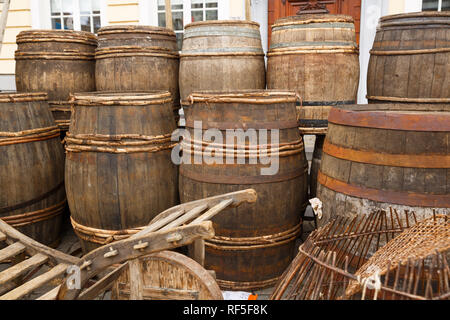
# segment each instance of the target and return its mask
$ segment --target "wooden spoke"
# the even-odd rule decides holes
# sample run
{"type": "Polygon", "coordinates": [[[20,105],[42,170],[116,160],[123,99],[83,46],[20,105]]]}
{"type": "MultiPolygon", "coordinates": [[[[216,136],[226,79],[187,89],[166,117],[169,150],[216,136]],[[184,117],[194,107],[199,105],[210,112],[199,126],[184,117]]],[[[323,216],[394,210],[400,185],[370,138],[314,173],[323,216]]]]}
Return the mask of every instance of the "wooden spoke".
{"type": "Polygon", "coordinates": [[[14,243],[5,248],[1,250],[0,251],[0,262],[11,258],[25,251],[26,247],[20,243],[18,242],[16,243],[14,243]]]}
{"type": "Polygon", "coordinates": [[[0,286],[24,274],[30,270],[44,263],[48,260],[47,256],[38,253],[30,258],[19,263],[0,273],[0,286]]]}

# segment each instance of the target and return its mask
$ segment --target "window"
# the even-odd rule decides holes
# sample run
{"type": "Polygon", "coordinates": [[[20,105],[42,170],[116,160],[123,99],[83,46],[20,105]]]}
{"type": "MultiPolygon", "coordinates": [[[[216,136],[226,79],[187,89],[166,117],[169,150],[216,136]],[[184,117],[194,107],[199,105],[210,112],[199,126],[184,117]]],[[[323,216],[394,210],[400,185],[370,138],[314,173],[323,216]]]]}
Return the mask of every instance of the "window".
{"type": "Polygon", "coordinates": [[[450,11],[450,0],[423,0],[422,3],[422,11],[450,11]]]}
{"type": "Polygon", "coordinates": [[[52,29],[57,29],[85,31],[96,33],[101,26],[101,0],[50,0],[51,18],[51,23],[52,29]]]}
{"type": "MultiPolygon", "coordinates": [[[[192,22],[211,20],[218,20],[219,16],[219,0],[171,0],[172,9],[172,18],[175,34],[176,32],[178,47],[181,51],[184,28],[184,26],[192,22]]],[[[165,8],[165,0],[158,0],[158,26],[166,27],[165,8]]]]}

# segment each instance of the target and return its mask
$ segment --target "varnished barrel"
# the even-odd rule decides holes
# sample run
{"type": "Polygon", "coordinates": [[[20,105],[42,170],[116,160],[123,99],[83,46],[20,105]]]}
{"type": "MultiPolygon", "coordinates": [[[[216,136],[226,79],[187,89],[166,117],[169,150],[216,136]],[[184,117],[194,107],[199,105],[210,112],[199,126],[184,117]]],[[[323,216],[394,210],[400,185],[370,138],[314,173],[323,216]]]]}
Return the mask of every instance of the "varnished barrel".
{"type": "Polygon", "coordinates": [[[181,98],[184,99],[194,91],[211,90],[229,91],[253,89],[265,89],[265,65],[260,32],[258,23],[247,21],[206,21],[191,23],[185,27],[180,63],[180,90],[181,98]]]}
{"type": "Polygon", "coordinates": [[[69,95],[74,92],[95,91],[95,50],[97,46],[97,39],[94,34],[80,31],[60,30],[27,30],[19,33],[16,41],[19,49],[15,52],[16,68],[16,87],[19,92],[47,92],[51,110],[58,125],[64,132],[68,129],[70,118],[70,107],[68,103],[69,95]]]}
{"type": "Polygon", "coordinates": [[[170,91],[174,101],[173,105],[177,114],[180,105],[178,77],[179,71],[179,56],[176,44],[176,36],[174,32],[166,28],[145,26],[112,26],[99,29],[99,46],[96,52],[96,86],[98,91],[146,91],[159,90],[170,91]]]}
{"type": "Polygon", "coordinates": [[[53,119],[48,107],[47,94],[43,93],[28,93],[16,94],[0,93],[0,184],[1,188],[0,197],[0,218],[20,231],[41,243],[48,245],[55,246],[59,240],[62,217],[66,204],[66,199],[63,180],[64,176],[64,154],[60,139],[60,131],[53,119]]]}
{"type": "Polygon", "coordinates": [[[413,211],[418,221],[435,213],[449,213],[450,203],[450,138],[450,105],[433,106],[416,104],[407,105],[391,104],[381,105],[375,104],[345,107],[332,109],[329,118],[329,130],[323,148],[322,161],[318,177],[318,197],[323,203],[323,217],[319,223],[323,224],[336,215],[351,216],[366,214],[382,209],[388,212],[395,209],[400,217],[405,210],[413,211]]]}
{"type": "Polygon", "coordinates": [[[267,89],[283,89],[295,91],[303,98],[302,106],[298,108],[300,128],[303,134],[326,134],[328,113],[332,106],[356,103],[359,78],[359,66],[358,49],[353,17],[342,15],[305,14],[297,16],[278,19],[272,27],[272,35],[267,65],[267,89]]]}
{"type": "Polygon", "coordinates": [[[265,287],[273,284],[292,260],[295,249],[295,241],[301,230],[301,217],[306,207],[307,195],[307,164],[303,142],[298,130],[295,115],[296,94],[289,92],[261,91],[224,94],[223,92],[193,93],[183,104],[188,135],[183,140],[182,147],[184,159],[180,168],[180,198],[183,203],[207,197],[249,188],[255,189],[258,194],[257,203],[222,212],[213,219],[216,235],[213,239],[206,241],[206,267],[215,270],[221,288],[236,290],[247,290],[265,287]],[[233,133],[247,133],[259,141],[234,140],[233,133]],[[207,136],[213,132],[219,137],[213,143],[207,136]],[[273,158],[261,160],[264,151],[273,158]],[[279,169],[267,172],[260,169],[272,167],[279,169]],[[267,141],[264,140],[264,129],[268,137],[267,141]],[[279,139],[274,135],[278,131],[279,139]]]}
{"type": "Polygon", "coordinates": [[[369,65],[367,83],[368,96],[369,102],[376,103],[384,102],[397,103],[450,103],[450,12],[422,12],[387,16],[381,18],[372,49],[369,65]]]}
{"type": "Polygon", "coordinates": [[[166,209],[178,204],[178,168],[171,162],[171,150],[174,145],[171,141],[171,134],[176,129],[171,110],[173,101],[169,91],[144,93],[97,93],[75,94],[73,98],[73,111],[70,128],[66,138],[66,163],[65,174],[67,194],[72,224],[85,252],[133,233],[132,229],[145,226],[159,213],[166,209]]]}

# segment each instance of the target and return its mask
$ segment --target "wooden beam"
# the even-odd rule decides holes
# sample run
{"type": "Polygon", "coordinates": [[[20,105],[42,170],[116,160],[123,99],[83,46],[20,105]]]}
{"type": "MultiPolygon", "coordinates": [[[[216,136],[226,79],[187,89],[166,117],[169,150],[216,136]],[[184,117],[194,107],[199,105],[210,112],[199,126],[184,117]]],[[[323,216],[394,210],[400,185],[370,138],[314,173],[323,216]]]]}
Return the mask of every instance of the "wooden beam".
{"type": "Polygon", "coordinates": [[[166,24],[166,28],[173,30],[173,24],[171,7],[171,0],[165,0],[165,10],[166,24]]]}
{"type": "Polygon", "coordinates": [[[3,249],[0,250],[0,262],[11,258],[25,251],[26,247],[20,243],[18,242],[16,242],[3,249]]]}
{"type": "Polygon", "coordinates": [[[43,264],[49,259],[46,255],[38,254],[5,270],[0,273],[0,285],[2,285],[17,278],[32,269],[43,264]]]}
{"type": "Polygon", "coordinates": [[[246,19],[247,21],[251,21],[251,0],[245,0],[245,9],[246,19]]]}

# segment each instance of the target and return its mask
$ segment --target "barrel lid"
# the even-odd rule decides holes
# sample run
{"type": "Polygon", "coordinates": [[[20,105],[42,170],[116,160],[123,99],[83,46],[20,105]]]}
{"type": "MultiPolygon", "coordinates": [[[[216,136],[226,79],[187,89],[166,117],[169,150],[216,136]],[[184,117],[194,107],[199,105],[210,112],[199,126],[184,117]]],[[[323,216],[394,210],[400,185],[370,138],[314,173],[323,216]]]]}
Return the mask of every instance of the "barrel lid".
{"type": "Polygon", "coordinates": [[[436,11],[426,11],[422,12],[417,12],[402,14],[388,15],[380,18],[380,22],[392,22],[396,20],[401,20],[413,18],[418,18],[429,23],[430,23],[429,19],[438,18],[438,20],[440,20],[444,21],[449,24],[450,24],[450,11],[444,11],[440,12],[436,11]]]}
{"type": "Polygon", "coordinates": [[[301,15],[278,18],[272,26],[272,28],[277,26],[284,25],[299,24],[322,23],[337,22],[354,23],[353,17],[348,15],[343,15],[337,14],[339,15],[325,14],[303,14],[301,15]]]}
{"type": "Polygon", "coordinates": [[[144,105],[165,103],[173,101],[170,91],[156,90],[154,91],[137,91],[135,92],[131,91],[127,92],[109,91],[96,92],[78,93],[71,94],[70,102],[76,105],[144,105]]]}
{"type": "Polygon", "coordinates": [[[244,26],[250,27],[248,26],[259,28],[260,24],[256,22],[252,21],[240,20],[209,20],[207,21],[200,21],[191,23],[185,26],[185,29],[198,27],[201,26],[241,26],[246,27],[244,26]]]}
{"type": "Polygon", "coordinates": [[[235,91],[195,91],[182,102],[183,105],[191,105],[196,102],[243,103],[251,104],[252,103],[274,103],[274,101],[281,103],[284,102],[295,102],[300,99],[296,92],[284,90],[237,90],[235,91]]]}
{"type": "Polygon", "coordinates": [[[48,97],[47,93],[43,92],[29,93],[24,93],[8,91],[6,92],[0,92],[0,103],[21,102],[42,101],[47,101],[48,97]]]}
{"type": "Polygon", "coordinates": [[[98,35],[100,36],[108,34],[132,33],[158,34],[162,34],[170,36],[176,37],[175,32],[167,28],[161,27],[152,26],[134,25],[116,25],[114,26],[109,26],[103,27],[98,30],[98,35]]]}
{"type": "Polygon", "coordinates": [[[58,41],[61,42],[77,42],[84,41],[88,43],[88,44],[97,45],[97,38],[95,34],[88,32],[84,31],[62,30],[34,30],[29,30],[21,31],[17,36],[17,43],[30,42],[58,41]]]}

